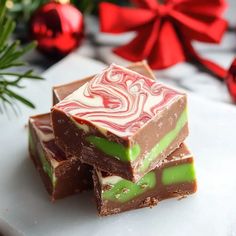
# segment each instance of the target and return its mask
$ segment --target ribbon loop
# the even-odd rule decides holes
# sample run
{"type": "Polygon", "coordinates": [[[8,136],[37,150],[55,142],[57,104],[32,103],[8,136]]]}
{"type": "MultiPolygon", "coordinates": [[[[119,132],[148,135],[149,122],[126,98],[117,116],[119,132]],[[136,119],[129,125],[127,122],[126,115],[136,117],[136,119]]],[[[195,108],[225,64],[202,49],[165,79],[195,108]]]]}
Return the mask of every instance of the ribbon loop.
{"type": "Polygon", "coordinates": [[[101,31],[109,33],[119,33],[131,31],[136,31],[138,36],[128,44],[115,49],[116,54],[132,61],[137,61],[142,59],[146,59],[153,69],[162,69],[191,58],[190,59],[198,62],[213,73],[223,79],[226,73],[225,69],[214,63],[201,57],[196,51],[191,44],[194,39],[203,42],[207,42],[219,43],[227,27],[227,22],[221,16],[226,4],[224,0],[167,0],[165,4],[160,4],[155,0],[131,0],[138,8],[119,7],[113,4],[104,3],[100,5],[100,17],[101,31]]]}

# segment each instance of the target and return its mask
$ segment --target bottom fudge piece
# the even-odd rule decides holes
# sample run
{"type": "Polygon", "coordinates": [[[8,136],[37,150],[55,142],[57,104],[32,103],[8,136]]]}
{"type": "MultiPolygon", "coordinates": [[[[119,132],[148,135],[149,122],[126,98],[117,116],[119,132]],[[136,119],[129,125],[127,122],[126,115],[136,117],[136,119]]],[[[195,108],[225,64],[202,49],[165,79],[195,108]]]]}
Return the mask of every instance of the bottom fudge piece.
{"type": "Polygon", "coordinates": [[[80,192],[91,189],[92,187],[91,167],[85,164],[83,164],[77,159],[79,158],[72,157],[68,159],[63,151],[55,144],[54,139],[53,132],[50,123],[50,114],[37,115],[39,116],[30,117],[29,122],[29,150],[30,156],[35,166],[38,171],[47,190],[51,197],[52,201],[71,195],[75,193],[80,192]]]}
{"type": "Polygon", "coordinates": [[[131,182],[120,177],[95,170],[93,172],[94,189],[98,212],[100,216],[104,216],[144,207],[152,207],[162,200],[175,197],[182,197],[196,192],[196,187],[197,187],[195,174],[193,157],[184,143],[170,155],[155,169],[147,174],[136,183],[131,182]]]}

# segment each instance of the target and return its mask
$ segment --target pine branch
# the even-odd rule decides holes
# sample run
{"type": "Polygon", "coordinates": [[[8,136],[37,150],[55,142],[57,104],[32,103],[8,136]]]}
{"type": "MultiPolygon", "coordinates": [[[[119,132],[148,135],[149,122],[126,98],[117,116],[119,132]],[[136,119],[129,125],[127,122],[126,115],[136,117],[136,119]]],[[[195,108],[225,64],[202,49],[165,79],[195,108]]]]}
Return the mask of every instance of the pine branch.
{"type": "Polygon", "coordinates": [[[20,42],[16,41],[9,43],[9,39],[15,28],[15,22],[10,18],[6,14],[6,0],[1,0],[0,3],[0,102],[1,100],[0,109],[0,114],[6,112],[9,105],[17,115],[17,106],[16,101],[17,101],[31,108],[35,108],[34,104],[30,101],[24,97],[13,91],[13,88],[18,88],[20,89],[25,88],[20,84],[23,80],[28,79],[37,80],[42,78],[34,74],[32,70],[29,70],[21,73],[8,71],[15,67],[20,67],[26,64],[22,60],[22,56],[36,46],[34,42],[30,44],[23,48],[20,47],[20,42]]]}
{"type": "Polygon", "coordinates": [[[49,2],[48,0],[9,0],[6,2],[8,2],[7,6],[8,14],[15,20],[19,20],[24,23],[27,23],[29,20],[32,14],[43,4],[49,2]]]}
{"type": "Polygon", "coordinates": [[[75,5],[83,12],[88,14],[93,13],[97,14],[98,12],[98,7],[100,3],[106,1],[104,2],[109,2],[114,3],[118,5],[128,5],[129,3],[129,1],[127,0],[71,0],[71,2],[75,5]]]}

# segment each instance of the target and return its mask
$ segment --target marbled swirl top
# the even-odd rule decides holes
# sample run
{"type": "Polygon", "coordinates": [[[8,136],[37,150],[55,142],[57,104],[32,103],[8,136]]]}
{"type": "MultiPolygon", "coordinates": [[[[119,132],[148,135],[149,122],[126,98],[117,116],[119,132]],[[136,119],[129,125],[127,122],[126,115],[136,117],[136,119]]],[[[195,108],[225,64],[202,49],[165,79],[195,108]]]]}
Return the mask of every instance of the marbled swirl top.
{"type": "Polygon", "coordinates": [[[55,108],[64,112],[75,120],[80,123],[86,122],[91,123],[97,127],[112,133],[120,137],[130,137],[135,133],[146,123],[158,114],[163,108],[167,107],[183,94],[130,70],[120,66],[112,64],[91,80],[78,89],[55,106],[55,108]]]}

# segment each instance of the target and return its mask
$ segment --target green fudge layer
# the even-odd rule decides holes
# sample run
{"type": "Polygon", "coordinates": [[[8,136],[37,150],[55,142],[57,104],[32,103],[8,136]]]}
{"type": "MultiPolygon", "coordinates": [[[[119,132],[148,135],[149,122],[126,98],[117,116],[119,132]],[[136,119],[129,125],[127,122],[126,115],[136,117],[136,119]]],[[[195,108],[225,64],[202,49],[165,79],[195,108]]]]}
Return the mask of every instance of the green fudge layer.
{"type": "Polygon", "coordinates": [[[156,170],[152,171],[147,174],[136,183],[123,179],[113,184],[114,183],[108,184],[110,189],[102,191],[102,199],[111,201],[124,203],[129,201],[133,199],[150,190],[154,189],[158,192],[158,188],[162,188],[162,189],[171,185],[185,183],[191,183],[196,180],[194,165],[193,161],[192,163],[177,164],[176,166],[172,166],[161,169],[157,168],[156,170]],[[157,176],[161,176],[161,186],[157,185],[158,181],[157,176]]]}
{"type": "MultiPolygon", "coordinates": [[[[136,160],[139,155],[141,151],[140,145],[136,144],[130,148],[129,147],[125,147],[121,144],[116,143],[108,140],[105,138],[95,136],[91,135],[86,138],[87,141],[93,145],[98,149],[104,153],[112,157],[124,162],[131,162],[136,160]]],[[[173,129],[162,138],[151,150],[144,158],[143,164],[142,165],[138,171],[143,172],[148,169],[149,165],[155,160],[157,156],[167,148],[176,138],[183,128],[187,122],[187,108],[185,108],[185,109],[181,114],[178,120],[177,121],[175,128],[173,129]]]]}
{"type": "Polygon", "coordinates": [[[85,139],[92,144],[101,151],[105,153],[106,154],[125,162],[132,161],[133,161],[139,156],[140,152],[140,146],[137,144],[136,144],[131,148],[124,147],[122,144],[114,143],[116,142],[108,141],[107,139],[95,136],[89,136],[85,139]]]}
{"type": "Polygon", "coordinates": [[[195,165],[187,163],[189,164],[184,164],[171,167],[164,169],[162,175],[162,184],[164,185],[168,185],[181,183],[186,182],[191,182],[195,180],[196,176],[195,175],[195,171],[194,166],[195,165]]]}
{"type": "Polygon", "coordinates": [[[123,202],[126,202],[132,199],[137,196],[141,195],[142,194],[150,189],[154,188],[156,184],[156,179],[155,174],[154,172],[150,172],[147,174],[140,180],[135,184],[133,182],[123,179],[113,185],[111,185],[111,189],[102,193],[102,197],[107,200],[123,202]]]}
{"type": "Polygon", "coordinates": [[[32,134],[30,130],[29,132],[29,146],[31,151],[35,158],[38,158],[40,161],[44,171],[49,177],[51,181],[53,188],[56,186],[57,179],[55,175],[54,169],[50,162],[46,159],[45,154],[42,148],[41,144],[39,145],[35,142],[32,136],[32,134]]]}
{"type": "Polygon", "coordinates": [[[175,128],[165,135],[151,150],[144,158],[142,164],[139,169],[140,172],[145,172],[153,161],[155,160],[157,156],[161,154],[164,150],[168,148],[171,144],[178,136],[182,129],[185,125],[187,122],[187,109],[186,107],[177,121],[175,128]]]}

